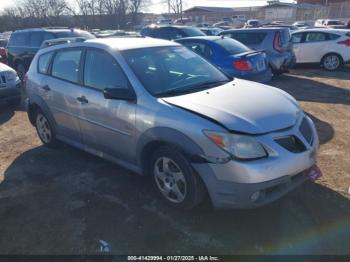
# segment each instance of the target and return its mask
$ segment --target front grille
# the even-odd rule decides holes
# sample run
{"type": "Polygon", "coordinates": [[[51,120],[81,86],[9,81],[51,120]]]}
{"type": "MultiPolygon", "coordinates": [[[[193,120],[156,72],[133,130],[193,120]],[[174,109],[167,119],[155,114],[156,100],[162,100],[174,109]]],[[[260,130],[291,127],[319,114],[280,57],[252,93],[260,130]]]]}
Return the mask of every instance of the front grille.
{"type": "Polygon", "coordinates": [[[305,145],[300,141],[300,139],[295,136],[288,136],[284,137],[275,139],[276,143],[277,143],[284,148],[291,152],[296,153],[304,152],[306,149],[305,145]]]}
{"type": "Polygon", "coordinates": [[[309,121],[304,117],[301,124],[299,128],[299,130],[307,142],[311,145],[312,145],[313,139],[313,135],[311,127],[309,121]]]}

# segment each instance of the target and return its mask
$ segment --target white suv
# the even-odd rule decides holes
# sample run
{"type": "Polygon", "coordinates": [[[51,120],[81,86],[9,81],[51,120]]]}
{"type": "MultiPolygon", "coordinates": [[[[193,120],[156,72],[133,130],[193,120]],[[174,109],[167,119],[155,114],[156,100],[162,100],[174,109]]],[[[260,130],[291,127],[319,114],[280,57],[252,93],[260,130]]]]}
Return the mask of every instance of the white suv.
{"type": "Polygon", "coordinates": [[[292,33],[293,48],[296,58],[296,63],[319,63],[327,70],[337,70],[345,64],[350,62],[350,30],[334,29],[309,29],[307,30],[297,31],[292,33]]]}

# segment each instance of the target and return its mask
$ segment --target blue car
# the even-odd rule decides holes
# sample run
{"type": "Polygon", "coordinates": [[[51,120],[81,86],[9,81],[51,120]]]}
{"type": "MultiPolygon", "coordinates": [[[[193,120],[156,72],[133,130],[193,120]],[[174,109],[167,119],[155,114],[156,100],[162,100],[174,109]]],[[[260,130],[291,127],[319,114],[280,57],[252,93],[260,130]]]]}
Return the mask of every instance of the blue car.
{"type": "Polygon", "coordinates": [[[220,36],[200,36],[196,37],[191,37],[175,40],[200,55],[215,65],[223,71],[231,76],[262,83],[270,81],[272,77],[272,73],[268,63],[266,55],[264,51],[253,51],[241,43],[233,39],[220,36]]]}

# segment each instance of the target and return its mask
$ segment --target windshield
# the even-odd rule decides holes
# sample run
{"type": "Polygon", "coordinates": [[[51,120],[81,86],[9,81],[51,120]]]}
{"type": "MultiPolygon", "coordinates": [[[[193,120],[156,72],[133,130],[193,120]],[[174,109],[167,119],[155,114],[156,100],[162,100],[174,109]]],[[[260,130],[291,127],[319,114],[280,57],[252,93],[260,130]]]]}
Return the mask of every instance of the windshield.
{"type": "Polygon", "coordinates": [[[246,52],[251,50],[248,47],[241,43],[233,39],[229,38],[223,38],[213,41],[222,47],[228,52],[231,54],[236,54],[246,52]]]}
{"type": "Polygon", "coordinates": [[[223,84],[230,81],[228,77],[204,59],[198,55],[184,47],[180,46],[168,46],[164,47],[157,47],[137,49],[123,51],[122,54],[134,72],[147,90],[154,96],[159,97],[172,96],[199,91],[223,84]]]}

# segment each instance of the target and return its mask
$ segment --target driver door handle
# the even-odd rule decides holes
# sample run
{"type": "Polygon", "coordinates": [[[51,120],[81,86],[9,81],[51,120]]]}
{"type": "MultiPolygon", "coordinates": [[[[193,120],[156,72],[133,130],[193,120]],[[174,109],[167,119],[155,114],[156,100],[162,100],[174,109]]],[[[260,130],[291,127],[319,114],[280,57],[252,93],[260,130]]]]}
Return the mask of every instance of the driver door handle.
{"type": "Polygon", "coordinates": [[[84,96],[80,96],[82,97],[78,97],[76,98],[78,102],[79,101],[81,104],[85,104],[89,102],[88,101],[86,97],[84,96]]]}

